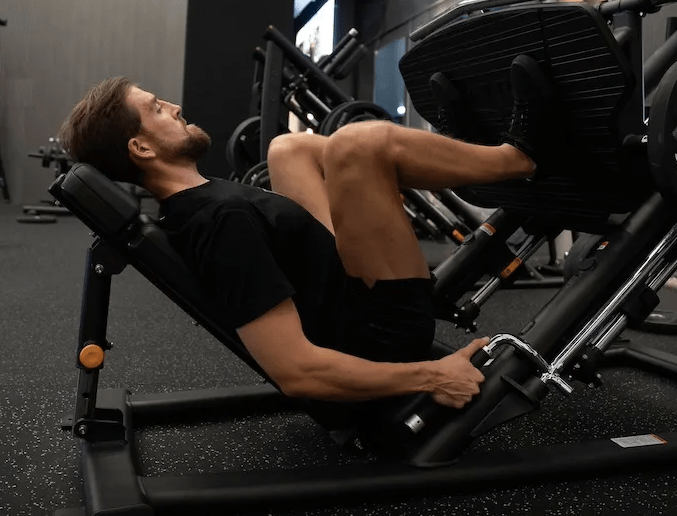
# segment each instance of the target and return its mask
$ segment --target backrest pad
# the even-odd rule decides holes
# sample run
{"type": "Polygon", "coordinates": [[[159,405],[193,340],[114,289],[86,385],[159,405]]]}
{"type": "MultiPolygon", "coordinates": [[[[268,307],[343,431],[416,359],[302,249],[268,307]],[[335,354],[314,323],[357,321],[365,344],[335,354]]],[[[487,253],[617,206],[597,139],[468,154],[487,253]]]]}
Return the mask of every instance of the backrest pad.
{"type": "Polygon", "coordinates": [[[111,238],[117,236],[138,219],[140,208],[135,198],[119,186],[91,166],[81,163],[76,163],[67,174],[57,179],[49,189],[50,193],[82,220],[98,235],[104,238],[111,238]]]}

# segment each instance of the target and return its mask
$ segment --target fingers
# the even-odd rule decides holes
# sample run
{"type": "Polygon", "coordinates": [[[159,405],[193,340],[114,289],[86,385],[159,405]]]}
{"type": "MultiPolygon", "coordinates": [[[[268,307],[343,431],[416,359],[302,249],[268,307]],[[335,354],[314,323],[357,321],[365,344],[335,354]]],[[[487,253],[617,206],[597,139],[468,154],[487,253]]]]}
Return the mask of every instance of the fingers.
{"type": "Polygon", "coordinates": [[[490,337],[482,337],[484,338],[474,340],[468,345],[457,352],[458,353],[465,357],[470,358],[479,350],[488,345],[490,341],[490,337]]]}
{"type": "Polygon", "coordinates": [[[460,409],[469,404],[472,400],[472,396],[468,395],[469,396],[464,396],[455,398],[451,403],[452,408],[460,409]]]}
{"type": "MultiPolygon", "coordinates": [[[[460,387],[459,385],[451,391],[443,389],[432,394],[434,400],[440,404],[458,409],[460,409],[467,405],[472,401],[474,397],[480,394],[480,386],[481,381],[465,380],[460,387]]],[[[481,376],[483,381],[484,377],[478,371],[478,375],[481,376]]]]}
{"type": "Polygon", "coordinates": [[[480,389],[479,385],[484,381],[483,375],[481,380],[477,379],[475,383],[469,388],[469,394],[472,396],[478,395],[480,393],[480,389]]]}

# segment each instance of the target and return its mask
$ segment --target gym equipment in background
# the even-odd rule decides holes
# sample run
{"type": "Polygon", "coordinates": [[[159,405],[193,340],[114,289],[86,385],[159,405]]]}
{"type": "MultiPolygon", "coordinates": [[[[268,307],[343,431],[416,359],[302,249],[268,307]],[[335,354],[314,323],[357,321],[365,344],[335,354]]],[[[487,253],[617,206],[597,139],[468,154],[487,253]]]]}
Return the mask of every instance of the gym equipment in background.
{"type": "MultiPolygon", "coordinates": [[[[255,186],[270,188],[264,162],[269,144],[273,137],[288,132],[288,113],[291,112],[313,132],[328,136],[347,124],[369,120],[392,120],[386,110],[372,102],[356,100],[342,92],[334,80],[345,77],[364,54],[364,46],[357,41],[358,32],[353,29],[339,42],[331,54],[314,63],[273,27],[269,27],[263,37],[268,40],[266,51],[258,47],[254,53],[256,67],[252,89],[251,117],[241,123],[232,134],[228,146],[228,160],[233,170],[232,180],[248,183],[250,179],[255,179],[255,186]]],[[[403,188],[401,192],[403,204],[418,238],[424,244],[428,242],[446,245],[453,242],[458,245],[484,221],[476,207],[462,200],[450,189],[434,192],[403,188]]],[[[558,240],[553,236],[548,242],[548,258],[538,263],[534,257],[530,262],[524,261],[513,274],[501,281],[504,287],[519,288],[550,288],[562,285],[562,265],[564,251],[569,247],[561,248],[562,236],[558,240]]],[[[429,264],[432,268],[439,264],[439,246],[428,246],[429,264]]],[[[519,247],[521,241],[517,233],[509,245],[519,247]]],[[[478,282],[477,289],[481,288],[484,283],[478,282]]]]}
{"type": "MultiPolygon", "coordinates": [[[[10,202],[10,195],[7,181],[5,171],[2,160],[1,155],[0,156],[0,189],[2,190],[2,194],[3,198],[6,202],[10,202]]],[[[6,26],[8,22],[6,19],[0,19],[0,26],[6,26]]]]}
{"type": "Polygon", "coordinates": [[[4,166],[1,155],[0,153],[0,188],[2,192],[3,199],[7,202],[11,201],[10,196],[9,189],[6,177],[4,166]]]}
{"type": "Polygon", "coordinates": [[[269,26],[263,36],[267,42],[265,50],[259,47],[254,50],[255,67],[249,118],[236,127],[229,139],[227,150],[227,158],[233,172],[231,179],[240,179],[255,165],[265,160],[270,141],[277,135],[289,132],[289,112],[293,113],[298,119],[314,132],[318,132],[322,122],[334,108],[355,100],[340,89],[335,81],[346,78],[367,51],[366,47],[357,40],[358,32],[353,28],[337,44],[330,55],[322,57],[316,64],[273,26],[269,26]]]}
{"type": "MultiPolygon", "coordinates": [[[[55,178],[68,171],[74,162],[62,146],[58,138],[50,137],[47,145],[39,147],[38,151],[30,152],[27,156],[40,159],[41,163],[44,168],[50,168],[55,178]]],[[[68,209],[62,206],[58,200],[53,199],[51,200],[43,200],[40,204],[24,205],[22,210],[25,215],[17,217],[17,222],[22,223],[55,223],[57,220],[56,216],[62,216],[71,215],[68,209]]]]}
{"type": "MultiPolygon", "coordinates": [[[[265,158],[272,137],[288,132],[288,112],[292,113],[312,131],[327,136],[346,124],[369,120],[391,120],[390,115],[381,107],[371,102],[355,100],[343,92],[334,81],[346,78],[368,49],[357,40],[358,33],[354,28],[336,45],[331,54],[320,59],[316,64],[273,27],[269,27],[264,34],[267,44],[266,51],[259,47],[254,51],[255,68],[250,111],[251,116],[236,127],[229,140],[227,158],[233,172],[230,179],[265,188],[271,188],[267,178],[265,158]]],[[[458,243],[484,220],[479,220],[477,212],[461,201],[450,191],[440,195],[406,189],[403,193],[403,203],[419,238],[440,241],[450,238],[458,243]],[[459,210],[458,214],[444,206],[447,202],[459,210]]]]}
{"type": "MultiPolygon", "coordinates": [[[[677,335],[677,280],[672,276],[658,293],[660,301],[656,308],[642,321],[635,321],[634,329],[648,332],[673,335],[677,335]]],[[[603,235],[580,234],[566,256],[564,264],[564,277],[565,283],[581,272],[595,268],[597,264],[597,252],[609,243],[603,235]]]]}

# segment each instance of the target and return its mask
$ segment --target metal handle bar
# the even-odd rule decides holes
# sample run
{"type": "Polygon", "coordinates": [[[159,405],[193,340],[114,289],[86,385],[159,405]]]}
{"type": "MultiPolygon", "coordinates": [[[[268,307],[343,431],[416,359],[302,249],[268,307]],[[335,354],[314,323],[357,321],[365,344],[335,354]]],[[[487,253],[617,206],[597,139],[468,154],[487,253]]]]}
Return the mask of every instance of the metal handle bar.
{"type": "Polygon", "coordinates": [[[480,10],[522,3],[534,2],[534,0],[463,0],[452,8],[449,11],[416,30],[410,35],[411,41],[418,41],[426,37],[442,27],[466,14],[480,10]]]}
{"type": "Polygon", "coordinates": [[[357,38],[359,34],[355,28],[351,28],[349,32],[338,42],[332,51],[329,55],[322,58],[317,63],[318,67],[324,70],[329,65],[331,65],[331,63],[343,49],[346,45],[357,38]]]}
{"type": "Polygon", "coordinates": [[[322,68],[326,74],[332,76],[335,70],[341,66],[358,51],[361,44],[357,39],[352,39],[349,43],[344,46],[334,57],[331,61],[326,64],[322,68]]]}
{"type": "MultiPolygon", "coordinates": [[[[537,4],[542,2],[531,0],[463,0],[444,14],[416,30],[409,36],[413,42],[419,41],[428,36],[440,28],[469,13],[493,8],[532,2],[537,4]]],[[[610,0],[599,3],[597,8],[602,16],[609,18],[615,14],[624,11],[632,11],[646,13],[656,12],[665,4],[673,3],[677,0],[610,0]]]]}
{"type": "Polygon", "coordinates": [[[658,11],[663,5],[675,2],[677,0],[608,0],[598,4],[597,8],[601,15],[608,18],[617,13],[625,11],[630,11],[646,13],[653,13],[658,11]]]}
{"type": "Polygon", "coordinates": [[[346,102],[353,99],[346,94],[311,60],[305,55],[278,30],[270,25],[264,34],[264,39],[274,42],[282,51],[285,57],[301,71],[301,73],[306,73],[321,85],[332,98],[334,100],[338,102],[346,102]]]}

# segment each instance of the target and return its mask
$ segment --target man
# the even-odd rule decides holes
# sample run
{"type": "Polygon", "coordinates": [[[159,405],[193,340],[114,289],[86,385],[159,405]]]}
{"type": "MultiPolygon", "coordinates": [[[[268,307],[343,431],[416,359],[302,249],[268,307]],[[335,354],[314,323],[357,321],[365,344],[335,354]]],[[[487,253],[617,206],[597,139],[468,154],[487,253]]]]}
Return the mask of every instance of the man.
{"type": "Polygon", "coordinates": [[[433,280],[399,197],[400,186],[434,190],[461,185],[532,177],[544,148],[542,140],[547,109],[554,95],[550,84],[534,59],[521,55],[512,63],[512,77],[515,111],[506,144],[491,147],[474,145],[429,132],[400,127],[386,122],[365,122],[346,126],[328,138],[311,135],[282,136],[273,141],[268,156],[272,182],[277,193],[199,175],[196,162],[211,144],[207,133],[182,119],[180,107],[159,99],[122,78],[109,79],[91,90],[73,111],[61,130],[62,141],[74,158],[94,166],[113,179],[142,185],[160,202],[164,229],[202,286],[221,306],[225,325],[235,329],[250,354],[284,393],[295,397],[334,401],[362,401],[427,391],[439,404],[460,409],[478,393],[484,376],[469,362],[472,355],[489,342],[487,338],[473,340],[467,347],[440,360],[425,360],[434,335],[433,280]]]}

